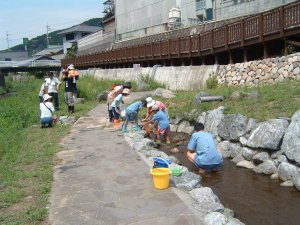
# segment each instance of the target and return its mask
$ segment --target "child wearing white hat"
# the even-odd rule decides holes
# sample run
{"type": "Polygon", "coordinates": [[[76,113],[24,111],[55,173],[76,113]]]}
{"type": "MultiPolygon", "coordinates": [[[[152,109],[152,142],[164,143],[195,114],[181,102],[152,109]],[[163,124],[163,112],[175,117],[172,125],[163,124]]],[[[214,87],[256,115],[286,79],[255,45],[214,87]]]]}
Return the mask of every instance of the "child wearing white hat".
{"type": "Polygon", "coordinates": [[[123,96],[128,96],[130,94],[130,90],[126,88],[124,89],[123,89],[122,93],[116,96],[111,105],[112,109],[112,111],[114,118],[114,128],[117,129],[120,121],[120,104],[123,103],[123,96]]]}
{"type": "Polygon", "coordinates": [[[158,106],[154,104],[152,107],[152,111],[156,113],[155,114],[152,119],[145,124],[144,125],[148,124],[149,123],[154,123],[158,124],[158,127],[156,135],[154,141],[157,144],[161,144],[161,135],[165,136],[166,144],[170,144],[170,124],[169,119],[165,113],[163,111],[159,110],[159,108],[158,106]]]}

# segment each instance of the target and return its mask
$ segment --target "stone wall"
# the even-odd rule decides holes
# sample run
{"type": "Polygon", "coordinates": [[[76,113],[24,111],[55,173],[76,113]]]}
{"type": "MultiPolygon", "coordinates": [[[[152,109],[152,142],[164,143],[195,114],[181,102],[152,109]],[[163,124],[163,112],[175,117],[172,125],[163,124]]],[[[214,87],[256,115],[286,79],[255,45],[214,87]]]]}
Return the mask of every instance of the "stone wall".
{"type": "Polygon", "coordinates": [[[219,84],[232,86],[233,85],[244,85],[251,86],[261,84],[272,84],[276,82],[281,81],[288,79],[300,79],[300,53],[297,53],[286,56],[247,62],[243,63],[231,64],[224,66],[220,66],[218,71],[217,78],[219,84]]]}

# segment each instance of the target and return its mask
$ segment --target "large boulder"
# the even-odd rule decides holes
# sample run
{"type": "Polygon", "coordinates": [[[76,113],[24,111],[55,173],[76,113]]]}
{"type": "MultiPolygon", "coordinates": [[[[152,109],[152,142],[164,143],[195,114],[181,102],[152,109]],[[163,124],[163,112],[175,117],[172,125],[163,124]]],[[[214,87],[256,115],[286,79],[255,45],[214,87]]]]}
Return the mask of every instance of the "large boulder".
{"type": "Polygon", "coordinates": [[[192,197],[195,201],[194,207],[201,213],[204,215],[205,215],[212,212],[219,212],[223,213],[224,211],[224,207],[220,202],[220,201],[217,196],[213,193],[212,189],[208,187],[201,187],[199,188],[193,189],[193,190],[189,192],[192,197]]]}
{"type": "Polygon", "coordinates": [[[283,162],[279,165],[278,170],[278,174],[279,178],[283,181],[292,180],[294,176],[298,173],[298,168],[295,166],[287,162],[283,162]]]}
{"type": "Polygon", "coordinates": [[[274,150],[279,150],[282,139],[288,126],[288,121],[283,119],[272,119],[258,124],[257,128],[253,130],[246,144],[248,146],[254,148],[260,148],[274,150]]]}
{"type": "Polygon", "coordinates": [[[240,114],[228,114],[230,115],[225,115],[218,127],[218,135],[222,138],[226,140],[238,141],[240,137],[244,135],[247,132],[248,118],[240,114]]]}
{"type": "Polygon", "coordinates": [[[182,132],[188,134],[192,134],[193,130],[194,130],[193,125],[192,127],[188,121],[183,121],[178,125],[177,132],[182,132]]]}
{"type": "Polygon", "coordinates": [[[182,175],[178,177],[174,176],[171,176],[170,181],[171,186],[173,186],[183,190],[190,191],[196,188],[202,187],[201,186],[201,176],[197,175],[196,174],[189,171],[187,171],[180,174],[182,175]]]}
{"type": "Polygon", "coordinates": [[[216,138],[218,135],[218,127],[222,120],[223,120],[224,116],[224,107],[222,106],[217,109],[212,110],[207,112],[208,113],[206,117],[205,125],[205,129],[209,132],[213,134],[216,138]]]}
{"type": "Polygon", "coordinates": [[[155,96],[160,96],[164,98],[168,98],[167,99],[176,97],[176,94],[173,92],[169,90],[161,88],[157,88],[152,95],[155,96]]]}
{"type": "Polygon", "coordinates": [[[219,212],[213,212],[208,214],[207,214],[204,219],[206,225],[244,225],[244,223],[243,223],[237,219],[232,217],[233,216],[228,216],[223,214],[219,212]]]}
{"type": "Polygon", "coordinates": [[[266,175],[270,175],[276,173],[277,171],[277,169],[273,161],[272,160],[268,160],[263,163],[262,163],[253,169],[253,171],[257,173],[261,173],[266,175]]]}
{"type": "Polygon", "coordinates": [[[291,122],[287,129],[286,133],[283,139],[283,142],[281,148],[289,160],[296,161],[299,165],[300,163],[300,110],[298,110],[293,116],[291,120],[291,122]]]}

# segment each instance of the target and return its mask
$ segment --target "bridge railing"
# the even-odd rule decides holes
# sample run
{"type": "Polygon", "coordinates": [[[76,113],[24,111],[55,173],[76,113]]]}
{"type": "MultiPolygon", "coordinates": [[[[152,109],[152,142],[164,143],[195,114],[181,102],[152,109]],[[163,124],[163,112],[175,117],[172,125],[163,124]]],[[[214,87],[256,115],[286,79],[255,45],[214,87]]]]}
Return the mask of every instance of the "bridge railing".
{"type": "Polygon", "coordinates": [[[286,35],[299,34],[300,26],[300,1],[262,13],[253,16],[236,22],[195,35],[178,38],[168,39],[160,41],[143,44],[125,48],[115,49],[111,51],[81,56],[74,59],[68,59],[62,60],[62,65],[74,64],[78,67],[107,64],[111,64],[121,62],[131,62],[147,60],[166,59],[202,56],[219,52],[251,45],[262,42],[285,37],[286,35]]]}

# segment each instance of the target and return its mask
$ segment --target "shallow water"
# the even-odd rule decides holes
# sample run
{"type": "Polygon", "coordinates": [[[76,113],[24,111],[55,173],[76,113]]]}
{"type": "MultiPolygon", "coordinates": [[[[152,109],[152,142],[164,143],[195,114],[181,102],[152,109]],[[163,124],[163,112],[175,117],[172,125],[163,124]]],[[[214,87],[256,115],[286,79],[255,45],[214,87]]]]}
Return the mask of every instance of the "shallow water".
{"type": "MultiPolygon", "coordinates": [[[[243,168],[237,168],[235,164],[226,159],[222,168],[219,172],[203,177],[201,185],[210,187],[219,198],[223,205],[228,208],[234,210],[236,218],[248,225],[300,225],[300,191],[297,191],[295,188],[281,187],[279,181],[271,180],[269,176],[264,176],[243,168]]],[[[186,157],[186,147],[187,143],[186,142],[179,146],[176,146],[180,151],[179,153],[172,154],[169,150],[175,147],[175,144],[167,145],[163,144],[159,149],[169,155],[173,155],[180,161],[182,165],[187,167],[192,172],[197,173],[197,168],[188,161],[186,157]]]]}

